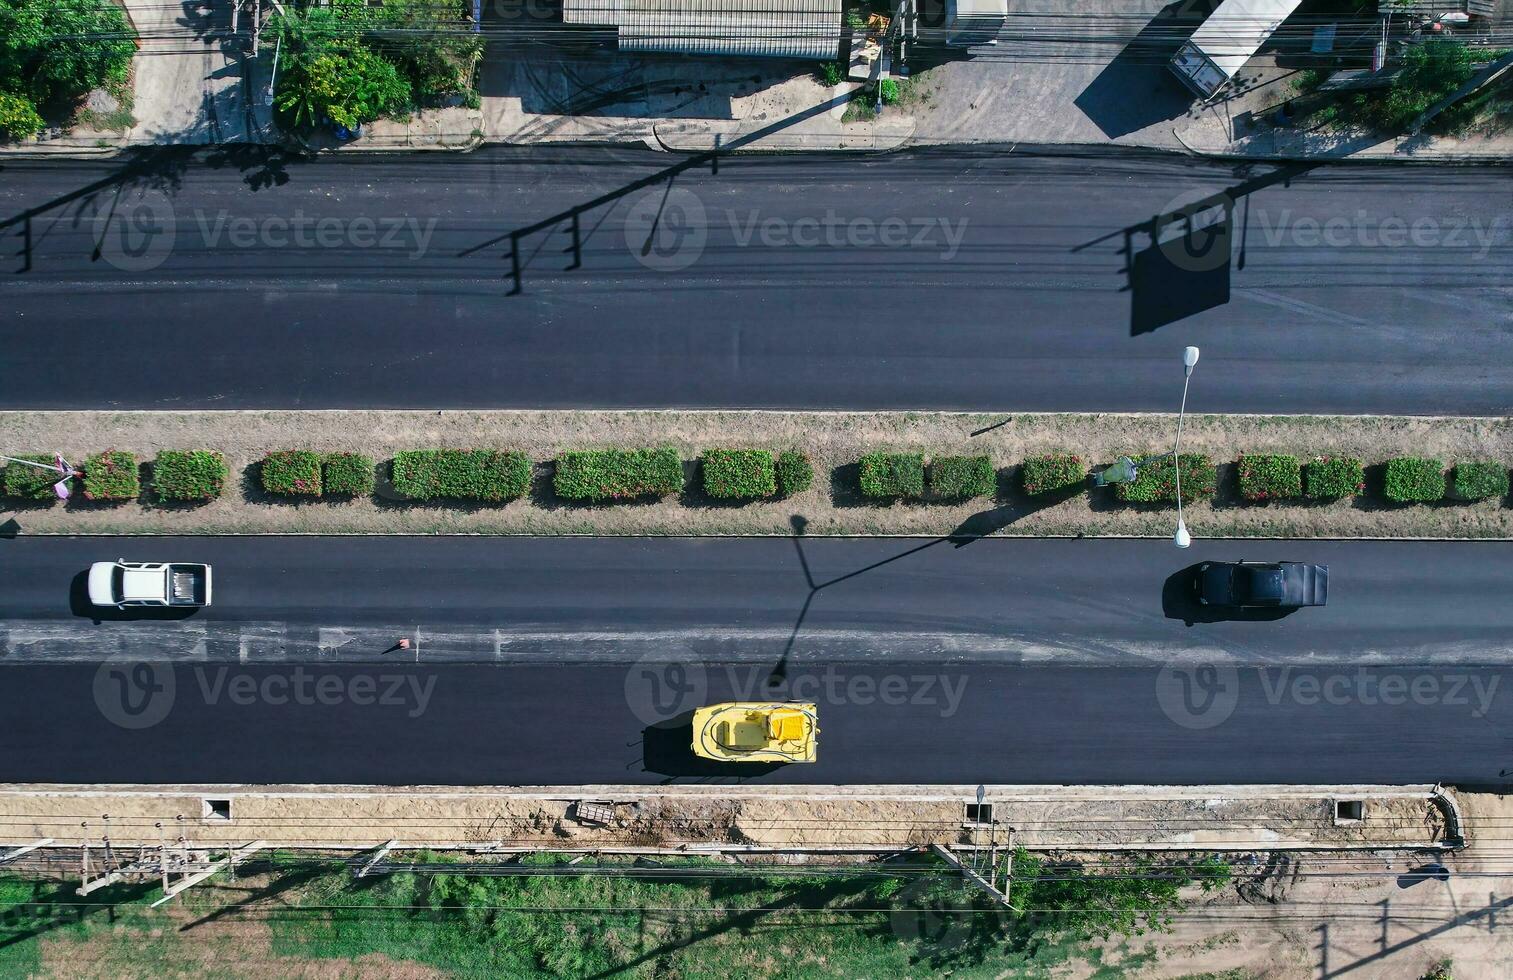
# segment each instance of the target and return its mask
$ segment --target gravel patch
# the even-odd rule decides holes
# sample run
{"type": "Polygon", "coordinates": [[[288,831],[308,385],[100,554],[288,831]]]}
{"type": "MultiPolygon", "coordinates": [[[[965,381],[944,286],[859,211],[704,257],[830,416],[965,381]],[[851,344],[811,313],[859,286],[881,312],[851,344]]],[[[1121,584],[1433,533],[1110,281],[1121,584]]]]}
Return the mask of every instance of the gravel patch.
{"type": "MultiPolygon", "coordinates": [[[[1018,465],[1027,455],[1062,450],[1105,464],[1120,454],[1168,452],[1176,423],[1172,415],[632,411],[622,412],[446,411],[273,411],[261,412],[0,412],[0,443],[7,453],[60,451],[77,465],[87,453],[111,448],[132,451],[146,461],[163,449],[213,448],[225,454],[232,471],[224,497],[200,506],[165,506],[149,498],[117,505],[3,500],[0,518],[9,533],[193,534],[198,533],[439,533],[647,535],[789,535],[798,525],[808,534],[915,535],[976,534],[1169,536],[1174,525],[1174,507],[1118,504],[1109,488],[1050,499],[1026,497],[1019,489],[1018,465]],[[508,504],[426,504],[399,500],[388,485],[387,459],[398,450],[434,447],[519,449],[536,461],[532,493],[508,504]],[[551,458],[564,449],[674,445],[684,457],[689,487],[682,495],[653,502],[585,505],[558,499],[551,490],[551,458]],[[855,462],[872,450],[990,455],[999,472],[997,495],[962,502],[873,504],[855,490],[855,462]],[[789,499],[740,504],[712,500],[701,493],[695,460],[702,449],[720,447],[801,448],[815,461],[814,487],[789,499]],[[379,461],[379,491],[372,499],[293,502],[268,497],[259,486],[256,463],[271,449],[365,452],[379,461]]],[[[1183,508],[1194,536],[1513,538],[1513,509],[1507,500],[1393,506],[1380,497],[1380,468],[1368,468],[1368,494],[1336,502],[1245,503],[1239,499],[1233,465],[1237,453],[1351,454],[1374,464],[1398,454],[1434,456],[1444,460],[1487,459],[1513,465],[1513,418],[1191,415],[1186,422],[1183,451],[1210,453],[1219,465],[1219,494],[1183,508]]]]}

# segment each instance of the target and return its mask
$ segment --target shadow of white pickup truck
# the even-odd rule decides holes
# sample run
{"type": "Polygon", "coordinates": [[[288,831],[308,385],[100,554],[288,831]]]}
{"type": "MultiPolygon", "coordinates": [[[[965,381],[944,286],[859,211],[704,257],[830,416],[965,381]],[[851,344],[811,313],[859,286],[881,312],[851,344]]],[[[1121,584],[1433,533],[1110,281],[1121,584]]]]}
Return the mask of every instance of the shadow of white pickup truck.
{"type": "Polygon", "coordinates": [[[211,568],[207,564],[130,562],[120,560],[113,562],[96,562],[91,566],[88,577],[88,593],[90,601],[95,606],[120,608],[143,607],[203,607],[211,604],[211,568]]]}

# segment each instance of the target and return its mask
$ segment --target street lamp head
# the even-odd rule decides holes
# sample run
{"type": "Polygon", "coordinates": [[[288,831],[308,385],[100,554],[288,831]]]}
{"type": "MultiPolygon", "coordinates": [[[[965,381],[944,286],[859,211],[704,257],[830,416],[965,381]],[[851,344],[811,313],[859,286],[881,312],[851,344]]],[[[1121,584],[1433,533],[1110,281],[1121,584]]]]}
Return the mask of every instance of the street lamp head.
{"type": "Polygon", "coordinates": [[[1173,538],[1174,544],[1179,548],[1185,549],[1189,547],[1191,543],[1191,537],[1184,523],[1179,523],[1173,538]]]}
{"type": "Polygon", "coordinates": [[[1199,359],[1200,351],[1198,347],[1194,346],[1189,346],[1185,348],[1183,358],[1185,376],[1189,376],[1199,359]]]}

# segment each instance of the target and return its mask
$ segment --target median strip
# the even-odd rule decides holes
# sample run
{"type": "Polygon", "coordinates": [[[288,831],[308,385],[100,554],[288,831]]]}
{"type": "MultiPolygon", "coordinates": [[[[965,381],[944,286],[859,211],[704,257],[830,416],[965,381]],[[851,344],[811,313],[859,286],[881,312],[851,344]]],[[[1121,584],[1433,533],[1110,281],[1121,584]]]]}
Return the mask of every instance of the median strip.
{"type": "MultiPolygon", "coordinates": [[[[57,452],[84,474],[68,502],[55,499],[56,471],[12,463],[0,475],[10,533],[384,533],[715,535],[859,534],[1169,536],[1175,520],[1176,469],[1168,455],[1176,420],[1168,415],[633,411],[579,412],[260,411],[256,412],[0,412],[0,453],[50,463],[57,452]],[[1141,461],[1134,481],[1095,489],[1087,477],[1125,455],[1141,461]]],[[[1505,418],[1189,415],[1180,483],[1187,525],[1195,536],[1513,538],[1508,478],[1513,458],[1513,420],[1505,418]]]]}

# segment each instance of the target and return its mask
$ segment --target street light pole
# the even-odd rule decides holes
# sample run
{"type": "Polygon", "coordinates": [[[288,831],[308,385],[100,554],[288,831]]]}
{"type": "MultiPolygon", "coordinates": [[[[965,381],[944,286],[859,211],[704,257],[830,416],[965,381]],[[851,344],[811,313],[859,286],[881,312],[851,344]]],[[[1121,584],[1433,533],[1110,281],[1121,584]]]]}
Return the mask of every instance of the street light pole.
{"type": "Polygon", "coordinates": [[[1177,527],[1172,541],[1179,548],[1190,547],[1191,539],[1183,518],[1180,478],[1180,444],[1185,414],[1185,406],[1191,374],[1199,358],[1199,347],[1187,346],[1184,352],[1184,385],[1179,415],[1179,420],[1173,455],[1178,515],[1177,527]]]}

